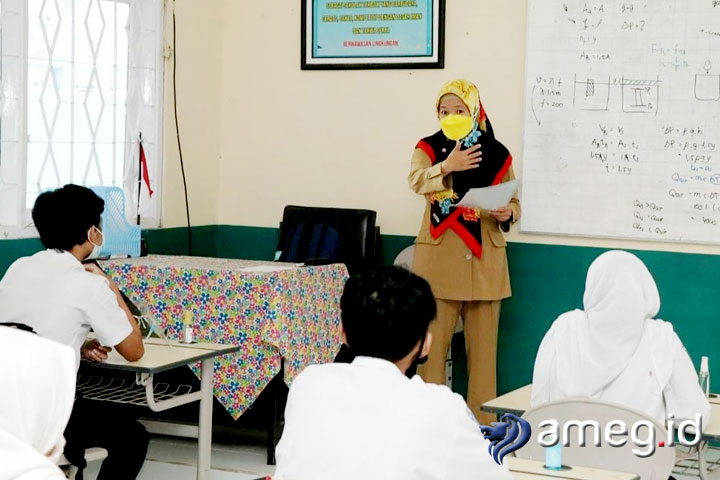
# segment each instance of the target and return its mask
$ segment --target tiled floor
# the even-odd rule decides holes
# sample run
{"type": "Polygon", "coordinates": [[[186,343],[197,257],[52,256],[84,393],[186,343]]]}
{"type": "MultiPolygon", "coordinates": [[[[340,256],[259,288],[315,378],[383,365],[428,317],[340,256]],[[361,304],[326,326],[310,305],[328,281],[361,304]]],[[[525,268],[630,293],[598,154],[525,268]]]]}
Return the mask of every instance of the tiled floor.
{"type": "MultiPolygon", "coordinates": [[[[275,467],[266,465],[266,454],[265,447],[256,441],[244,441],[240,443],[234,439],[213,439],[211,480],[249,480],[273,474],[275,467]]],[[[138,480],[194,480],[196,476],[197,440],[169,437],[159,437],[152,438],[144,466],[138,480]]],[[[95,480],[100,466],[100,461],[89,465],[85,472],[84,479],[95,480]]]]}
{"type": "MultiPolygon", "coordinates": [[[[674,469],[673,476],[678,480],[698,480],[697,470],[690,469],[686,469],[682,466],[695,462],[681,461],[674,469]]],[[[712,447],[707,450],[706,458],[709,464],[715,463],[720,461],[720,449],[712,447]]]]}
{"type": "MultiPolygon", "coordinates": [[[[211,480],[250,480],[273,474],[275,468],[266,464],[266,451],[261,438],[255,437],[238,437],[216,435],[213,439],[211,480]]],[[[171,437],[156,436],[151,440],[147,458],[138,480],[194,480],[196,475],[197,444],[196,440],[171,437]]],[[[95,480],[101,463],[96,462],[88,466],[84,478],[90,480],[95,480]]],[[[678,480],[698,480],[698,476],[689,471],[682,473],[676,466],[674,477],[678,480]]],[[[720,457],[720,449],[711,449],[708,454],[708,461],[718,461],[720,457]]]]}

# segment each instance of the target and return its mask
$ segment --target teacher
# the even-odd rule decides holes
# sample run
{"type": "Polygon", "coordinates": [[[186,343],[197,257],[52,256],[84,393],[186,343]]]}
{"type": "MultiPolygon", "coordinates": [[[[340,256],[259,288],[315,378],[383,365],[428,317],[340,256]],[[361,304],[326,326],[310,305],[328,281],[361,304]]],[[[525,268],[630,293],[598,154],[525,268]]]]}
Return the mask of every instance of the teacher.
{"type": "Polygon", "coordinates": [[[511,296],[505,240],[501,230],[507,232],[520,215],[520,205],[517,197],[512,198],[509,204],[492,211],[483,211],[455,206],[469,189],[494,185],[514,179],[512,157],[506,148],[495,138],[492,127],[482,106],[476,85],[464,80],[455,80],[445,84],[438,94],[435,106],[442,130],[419,141],[412,156],[409,184],[412,191],[425,196],[427,202],[416,243],[412,270],[429,282],[437,301],[437,319],[429,325],[433,339],[427,363],[419,368],[419,373],[426,382],[444,384],[446,359],[459,315],[463,317],[469,377],[467,403],[480,422],[488,424],[496,418],[480,411],[480,404],[496,396],[496,353],[501,300],[511,296]]]}

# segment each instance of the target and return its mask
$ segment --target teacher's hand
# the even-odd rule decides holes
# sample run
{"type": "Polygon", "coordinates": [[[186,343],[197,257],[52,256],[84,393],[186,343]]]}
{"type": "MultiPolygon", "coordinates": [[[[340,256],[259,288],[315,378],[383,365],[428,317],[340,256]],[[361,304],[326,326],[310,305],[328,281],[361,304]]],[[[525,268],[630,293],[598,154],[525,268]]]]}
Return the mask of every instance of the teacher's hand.
{"type": "Polygon", "coordinates": [[[457,141],[455,147],[448,157],[441,164],[441,168],[443,175],[447,175],[455,171],[463,171],[479,167],[478,163],[482,161],[482,154],[480,150],[481,144],[476,145],[471,148],[462,151],[460,150],[461,142],[457,141]]]}
{"type": "Polygon", "coordinates": [[[497,209],[487,212],[493,217],[500,222],[505,222],[509,220],[512,216],[513,211],[509,204],[508,206],[501,207],[497,209]]]}

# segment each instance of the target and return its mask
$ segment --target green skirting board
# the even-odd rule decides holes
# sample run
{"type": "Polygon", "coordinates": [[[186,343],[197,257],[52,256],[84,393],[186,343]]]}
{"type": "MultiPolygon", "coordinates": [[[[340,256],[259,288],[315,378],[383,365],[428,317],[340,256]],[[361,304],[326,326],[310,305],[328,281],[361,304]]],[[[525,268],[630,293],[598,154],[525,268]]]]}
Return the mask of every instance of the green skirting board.
{"type": "MultiPolygon", "coordinates": [[[[498,345],[498,392],[502,393],[531,382],[535,354],[544,334],[557,316],[565,311],[581,307],[586,272],[592,260],[605,250],[596,248],[510,243],[508,249],[513,297],[503,302],[498,345]]],[[[701,355],[709,355],[711,372],[720,372],[720,287],[720,256],[659,252],[633,251],[645,262],[658,284],[662,304],[659,317],[671,322],[698,368],[701,355]]],[[[213,225],[193,228],[193,250],[195,255],[264,260],[272,260],[278,241],[279,229],[239,226],[213,225]]],[[[187,251],[187,231],[181,228],[144,231],[150,253],[183,254],[187,251]]],[[[16,258],[34,253],[43,247],[37,239],[0,240],[0,276],[16,258]]],[[[464,363],[464,341],[460,334],[453,341],[453,382],[455,391],[465,394],[467,374],[464,363]]],[[[380,257],[384,263],[391,263],[399,251],[412,243],[414,237],[384,235],[381,240],[380,257]]]]}

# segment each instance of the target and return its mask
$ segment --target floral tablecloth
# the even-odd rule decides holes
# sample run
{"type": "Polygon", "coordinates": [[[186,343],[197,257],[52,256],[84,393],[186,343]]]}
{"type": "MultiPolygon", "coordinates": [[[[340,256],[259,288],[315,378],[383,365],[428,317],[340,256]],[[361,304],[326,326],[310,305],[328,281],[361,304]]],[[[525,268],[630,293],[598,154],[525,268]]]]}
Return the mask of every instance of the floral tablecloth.
{"type": "MultiPolygon", "coordinates": [[[[331,362],[341,346],[339,302],[347,275],[346,267],[340,264],[310,267],[298,267],[287,264],[211,258],[172,256],[149,256],[103,262],[103,267],[124,293],[146,313],[153,315],[171,338],[180,339],[183,328],[182,318],[185,311],[192,312],[195,340],[204,342],[241,345],[240,352],[219,357],[215,365],[214,394],[234,418],[238,418],[253,402],[268,383],[280,370],[282,358],[285,366],[285,381],[288,385],[307,365],[331,362]]],[[[199,364],[192,368],[199,377],[199,364]]]]}

